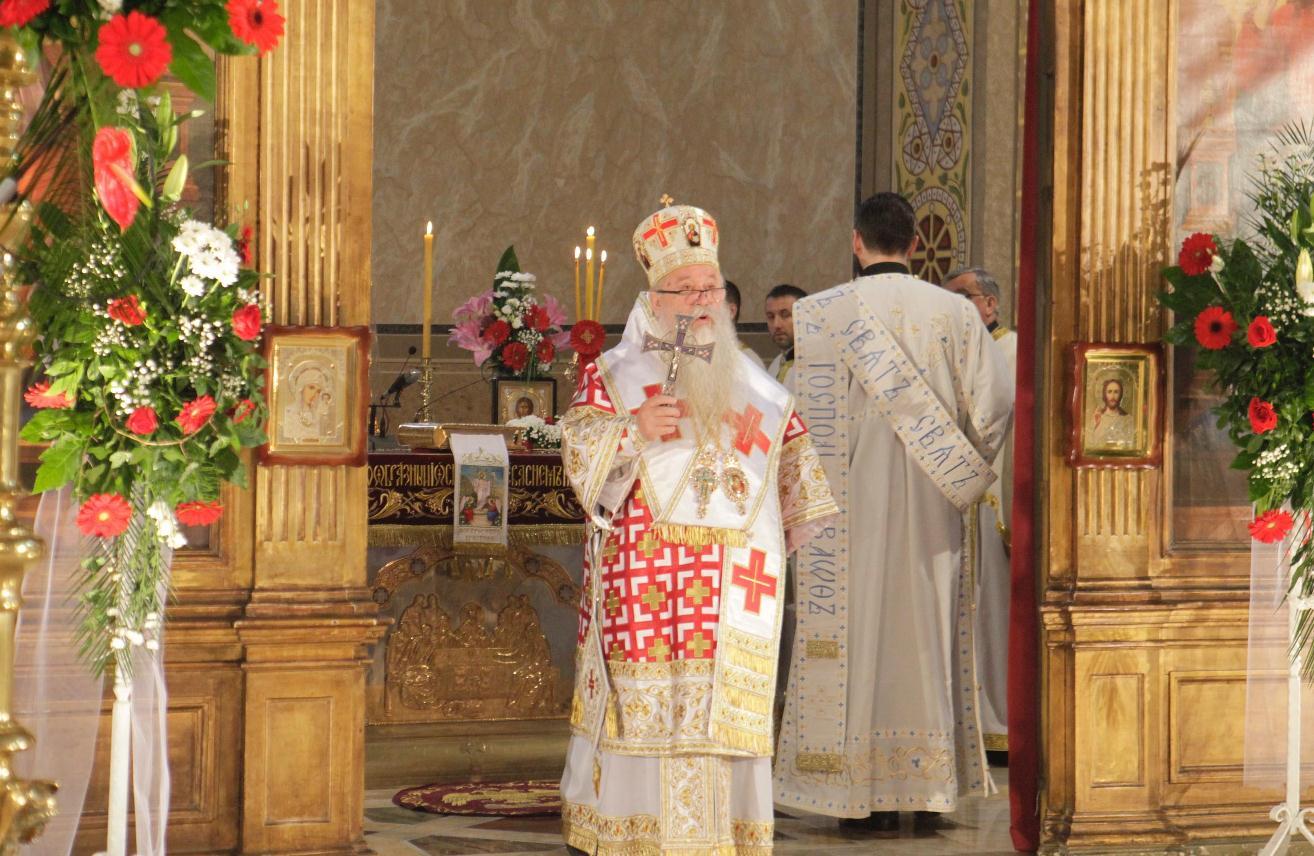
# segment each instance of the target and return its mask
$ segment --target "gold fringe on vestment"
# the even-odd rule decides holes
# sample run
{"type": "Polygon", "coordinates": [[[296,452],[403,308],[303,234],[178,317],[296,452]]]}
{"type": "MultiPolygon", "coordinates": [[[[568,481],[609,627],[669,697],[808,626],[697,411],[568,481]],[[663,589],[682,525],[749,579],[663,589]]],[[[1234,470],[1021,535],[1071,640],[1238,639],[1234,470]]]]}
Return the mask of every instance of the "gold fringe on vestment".
{"type": "Polygon", "coordinates": [[[664,523],[658,523],[653,526],[653,532],[661,541],[698,548],[706,547],[714,544],[740,548],[748,546],[748,533],[742,530],[738,530],[707,526],[664,523]]]}

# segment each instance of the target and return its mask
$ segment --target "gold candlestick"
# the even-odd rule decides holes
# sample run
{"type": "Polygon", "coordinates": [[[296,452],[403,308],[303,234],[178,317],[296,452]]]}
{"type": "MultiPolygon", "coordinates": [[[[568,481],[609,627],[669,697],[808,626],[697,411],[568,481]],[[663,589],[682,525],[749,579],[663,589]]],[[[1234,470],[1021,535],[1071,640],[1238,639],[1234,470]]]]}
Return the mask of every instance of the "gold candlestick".
{"type": "Polygon", "coordinates": [[[422,361],[419,383],[420,404],[415,417],[415,423],[434,423],[432,391],[433,373],[432,359],[425,357],[422,361]]]}
{"type": "MultiPolygon", "coordinates": [[[[24,370],[31,365],[31,348],[36,332],[12,273],[13,259],[7,251],[0,262],[0,527],[0,771],[0,853],[16,853],[19,846],[40,835],[49,819],[55,815],[55,782],[21,779],[13,773],[15,753],[31,748],[33,737],[14,719],[12,705],[16,624],[21,603],[22,581],[28,564],[44,554],[44,545],[19,518],[18,505],[23,493],[19,476],[19,434],[24,370]]],[[[0,124],[0,155],[7,161],[17,141],[18,123],[24,110],[17,96],[19,88],[36,81],[32,62],[10,29],[0,31],[0,105],[4,119],[0,124]]],[[[0,207],[0,241],[10,249],[22,244],[31,214],[27,204],[11,204],[0,207]]]]}

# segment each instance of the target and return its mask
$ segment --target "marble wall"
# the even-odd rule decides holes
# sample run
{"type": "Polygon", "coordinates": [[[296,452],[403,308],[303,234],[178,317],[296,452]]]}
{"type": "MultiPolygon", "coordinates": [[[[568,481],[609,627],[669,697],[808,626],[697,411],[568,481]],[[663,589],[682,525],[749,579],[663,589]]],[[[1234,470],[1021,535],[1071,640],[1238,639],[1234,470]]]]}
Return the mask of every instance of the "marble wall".
{"type": "Polygon", "coordinates": [[[603,322],[623,322],[644,277],[630,249],[630,233],[664,193],[711,211],[721,224],[723,269],[744,291],[743,321],[763,321],[762,297],[773,284],[788,281],[814,291],[847,279],[851,270],[850,238],[854,191],[859,0],[719,0],[715,3],[662,0],[377,0],[372,318],[377,324],[418,323],[423,222],[433,219],[437,238],[435,322],[447,323],[456,305],[489,286],[500,252],[514,242],[524,268],[538,274],[541,287],[573,305],[571,255],[590,223],[598,228],[600,247],[610,250],[603,322]]]}

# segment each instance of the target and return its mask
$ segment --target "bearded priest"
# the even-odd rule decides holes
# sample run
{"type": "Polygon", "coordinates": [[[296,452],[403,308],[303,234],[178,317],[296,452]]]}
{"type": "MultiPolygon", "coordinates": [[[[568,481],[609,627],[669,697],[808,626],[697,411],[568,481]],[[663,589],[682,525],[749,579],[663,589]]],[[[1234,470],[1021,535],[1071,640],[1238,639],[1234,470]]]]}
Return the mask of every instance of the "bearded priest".
{"type": "Polygon", "coordinates": [[[590,519],[568,756],[562,783],[564,836],[571,849],[592,853],[768,854],[773,836],[770,757],[773,749],[772,715],[787,555],[816,534],[838,511],[816,452],[788,392],[740,351],[724,298],[717,223],[705,210],[664,200],[666,207],[642,222],[634,234],[635,253],[651,288],[637,298],[621,342],[587,369],[579,393],[561,423],[566,474],[590,519]]]}

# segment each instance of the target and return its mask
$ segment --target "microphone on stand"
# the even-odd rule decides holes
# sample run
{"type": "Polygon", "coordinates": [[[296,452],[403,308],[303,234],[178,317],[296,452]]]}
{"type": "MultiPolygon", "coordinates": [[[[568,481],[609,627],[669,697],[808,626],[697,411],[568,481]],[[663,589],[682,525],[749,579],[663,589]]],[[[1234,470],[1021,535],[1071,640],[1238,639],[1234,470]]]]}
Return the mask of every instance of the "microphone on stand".
{"type": "Polygon", "coordinates": [[[420,377],[420,369],[412,367],[408,369],[409,360],[416,354],[416,346],[410,346],[401,370],[385,393],[380,397],[380,401],[386,403],[391,396],[392,400],[391,406],[400,406],[400,395],[405,388],[417,382],[420,377]]]}

